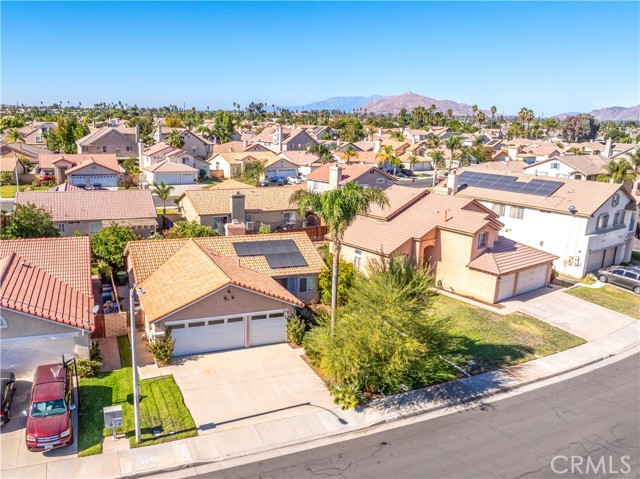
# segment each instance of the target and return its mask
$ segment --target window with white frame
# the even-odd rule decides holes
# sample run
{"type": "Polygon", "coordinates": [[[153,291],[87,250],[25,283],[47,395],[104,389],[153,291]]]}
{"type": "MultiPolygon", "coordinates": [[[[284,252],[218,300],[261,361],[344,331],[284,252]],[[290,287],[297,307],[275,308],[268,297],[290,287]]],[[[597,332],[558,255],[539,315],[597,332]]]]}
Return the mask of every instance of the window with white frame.
{"type": "Polygon", "coordinates": [[[283,215],[283,220],[285,224],[295,223],[295,212],[284,212],[283,215]]]}
{"type": "Polygon", "coordinates": [[[511,206],[510,211],[510,215],[509,213],[510,218],[515,219],[523,219],[524,209],[523,207],[511,206]]]}
{"type": "Polygon", "coordinates": [[[616,206],[619,204],[620,200],[620,195],[621,194],[617,193],[612,197],[611,205],[615,207],[616,206]]]}
{"type": "Polygon", "coordinates": [[[376,181],[377,184],[384,184],[384,180],[385,182],[384,178],[377,178],[376,181]]]}
{"type": "Polygon", "coordinates": [[[304,277],[300,278],[299,285],[299,292],[302,293],[317,292],[317,280],[315,276],[311,276],[309,277],[304,277]]]}
{"type": "Polygon", "coordinates": [[[353,262],[354,269],[357,271],[360,271],[361,265],[361,257],[357,256],[355,256],[353,262]]]}
{"type": "Polygon", "coordinates": [[[487,233],[485,232],[483,232],[479,234],[478,239],[478,248],[482,248],[486,247],[487,233]]]}
{"type": "Polygon", "coordinates": [[[189,158],[187,157],[183,157],[182,160],[182,164],[190,165],[189,164],[189,158]]]}
{"type": "Polygon", "coordinates": [[[550,168],[553,169],[560,169],[560,164],[557,162],[553,162],[550,164],[550,168]]]}
{"type": "Polygon", "coordinates": [[[215,164],[215,169],[218,170],[220,169],[220,165],[219,161],[216,161],[215,164]]]}
{"type": "Polygon", "coordinates": [[[102,152],[105,153],[107,152],[107,146],[102,146],[102,152]]]}
{"type": "Polygon", "coordinates": [[[607,227],[608,225],[609,215],[605,213],[606,214],[600,214],[597,219],[596,229],[603,229],[607,227]]]}
{"type": "Polygon", "coordinates": [[[61,223],[57,225],[58,228],[60,232],[65,232],[65,225],[61,223]]]}
{"type": "Polygon", "coordinates": [[[82,147],[82,152],[85,153],[87,153],[89,150],[87,146],[82,146],[81,149],[82,147]]]}
{"type": "Polygon", "coordinates": [[[614,213],[613,224],[614,226],[620,224],[624,222],[624,211],[618,211],[614,213]]]}
{"type": "Polygon", "coordinates": [[[126,146],[126,151],[131,152],[133,151],[133,146],[126,146]]]}
{"type": "Polygon", "coordinates": [[[246,213],[245,213],[244,217],[244,221],[247,222],[251,222],[252,220],[252,214],[246,213]]]}
{"type": "Polygon", "coordinates": [[[505,216],[506,206],[505,204],[497,203],[493,203],[492,206],[492,211],[496,213],[500,216],[505,216]]]}
{"type": "Polygon", "coordinates": [[[40,136],[36,136],[35,141],[38,142],[42,142],[42,137],[40,136]]]}
{"type": "Polygon", "coordinates": [[[90,225],[90,234],[94,234],[99,232],[102,228],[102,223],[100,222],[91,222],[90,225]]]}

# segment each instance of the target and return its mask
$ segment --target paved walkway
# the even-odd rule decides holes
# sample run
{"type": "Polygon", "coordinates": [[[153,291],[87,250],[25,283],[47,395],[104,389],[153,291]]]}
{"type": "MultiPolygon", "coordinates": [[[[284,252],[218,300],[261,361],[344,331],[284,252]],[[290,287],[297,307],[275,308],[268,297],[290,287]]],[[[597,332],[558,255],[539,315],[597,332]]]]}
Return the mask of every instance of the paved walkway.
{"type": "Polygon", "coordinates": [[[103,363],[100,371],[106,372],[113,371],[121,368],[121,363],[118,345],[116,337],[111,337],[107,338],[98,338],[95,340],[98,344],[103,357],[103,363]]]}

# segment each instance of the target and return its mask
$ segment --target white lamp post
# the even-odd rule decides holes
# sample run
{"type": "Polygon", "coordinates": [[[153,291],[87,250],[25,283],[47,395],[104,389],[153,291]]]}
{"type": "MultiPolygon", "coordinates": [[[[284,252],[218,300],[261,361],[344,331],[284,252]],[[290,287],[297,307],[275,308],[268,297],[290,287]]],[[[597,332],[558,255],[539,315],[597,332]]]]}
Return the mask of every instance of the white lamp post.
{"type": "Polygon", "coordinates": [[[139,398],[139,389],[137,369],[136,347],[135,324],[136,323],[134,301],[134,296],[137,292],[138,295],[145,294],[143,290],[135,285],[130,290],[130,311],[131,333],[132,362],[133,380],[133,398],[134,406],[135,428],[135,439],[136,443],[139,443],[141,439],[140,419],[139,398]]]}

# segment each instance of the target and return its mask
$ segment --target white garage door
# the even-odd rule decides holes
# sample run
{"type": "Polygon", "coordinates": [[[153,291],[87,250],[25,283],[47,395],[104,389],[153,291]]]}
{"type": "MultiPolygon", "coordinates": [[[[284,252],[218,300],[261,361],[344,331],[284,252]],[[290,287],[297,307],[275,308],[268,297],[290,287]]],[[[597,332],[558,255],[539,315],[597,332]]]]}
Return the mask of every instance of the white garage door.
{"type": "Polygon", "coordinates": [[[86,176],[72,176],[71,179],[71,183],[76,186],[80,185],[81,186],[85,186],[86,184],[86,176]]]}
{"type": "Polygon", "coordinates": [[[0,340],[0,368],[12,370],[16,376],[23,377],[31,377],[38,365],[61,362],[63,353],[67,358],[77,354],[76,339],[79,333],[70,333],[47,336],[38,336],[39,339],[28,340],[24,338],[13,338],[0,340]]]}
{"type": "Polygon", "coordinates": [[[100,184],[104,187],[117,187],[117,175],[92,175],[88,178],[91,185],[100,184]]]}
{"type": "Polygon", "coordinates": [[[283,312],[276,312],[276,313],[252,315],[250,321],[250,346],[256,346],[286,342],[286,319],[283,312]]]}
{"type": "Polygon", "coordinates": [[[164,173],[160,174],[156,174],[156,183],[159,184],[163,182],[168,185],[172,185],[181,184],[181,177],[180,173],[164,173]]]}
{"type": "Polygon", "coordinates": [[[276,168],[278,169],[273,169],[267,170],[266,174],[267,178],[276,177],[281,177],[286,178],[289,176],[297,176],[297,170],[294,168],[276,168]]]}
{"type": "Polygon", "coordinates": [[[182,184],[191,184],[195,183],[195,174],[191,173],[185,173],[187,174],[182,174],[182,184]]]}
{"type": "Polygon", "coordinates": [[[507,299],[513,296],[514,287],[515,279],[515,273],[513,273],[508,275],[502,276],[499,285],[499,289],[497,301],[499,302],[503,300],[507,299]]]}
{"type": "Polygon", "coordinates": [[[604,267],[607,267],[612,265],[615,263],[616,249],[614,246],[613,248],[609,248],[605,250],[604,259],[604,267]]]}
{"type": "Polygon", "coordinates": [[[239,348],[245,347],[245,325],[243,316],[238,317],[216,318],[204,318],[196,320],[176,322],[167,322],[167,325],[172,326],[172,335],[175,340],[174,356],[177,356],[239,348]]]}
{"type": "Polygon", "coordinates": [[[516,295],[535,290],[544,287],[547,282],[547,265],[543,265],[523,271],[518,272],[518,278],[517,282],[516,295]]]}
{"type": "Polygon", "coordinates": [[[599,251],[591,252],[588,257],[587,264],[587,272],[595,271],[601,268],[604,262],[604,258],[605,250],[601,250],[599,251]]]}

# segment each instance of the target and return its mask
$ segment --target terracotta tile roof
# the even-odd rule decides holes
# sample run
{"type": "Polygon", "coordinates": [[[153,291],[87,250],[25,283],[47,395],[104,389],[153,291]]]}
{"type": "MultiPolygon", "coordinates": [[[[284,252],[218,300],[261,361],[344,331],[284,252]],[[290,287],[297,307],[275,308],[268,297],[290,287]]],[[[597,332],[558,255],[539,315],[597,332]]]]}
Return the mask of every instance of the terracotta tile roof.
{"type": "Polygon", "coordinates": [[[85,191],[85,190],[69,183],[62,183],[54,188],[54,191],[62,192],[63,191],[85,191]]]}
{"type": "Polygon", "coordinates": [[[140,302],[145,312],[145,317],[152,323],[179,309],[190,304],[223,287],[231,284],[245,288],[279,299],[298,306],[305,305],[269,276],[238,265],[236,260],[224,257],[210,251],[206,247],[193,240],[188,240],[170,257],[139,285],[146,293],[140,296],[140,302]],[[190,266],[185,269],[185,263],[190,266]]]}
{"type": "Polygon", "coordinates": [[[39,165],[41,169],[53,169],[56,161],[63,159],[75,166],[92,159],[96,163],[119,172],[120,170],[116,155],[114,154],[76,154],[56,153],[40,154],[39,157],[39,165]]]}
{"type": "Polygon", "coordinates": [[[216,157],[221,157],[231,164],[241,164],[252,161],[257,160],[272,162],[279,159],[273,151],[249,151],[247,152],[222,152],[214,154],[214,156],[207,160],[208,163],[213,164],[216,157]]]}
{"type": "Polygon", "coordinates": [[[164,240],[146,240],[130,242],[124,254],[129,257],[136,283],[141,283],[162,265],[189,241],[193,241],[208,251],[217,252],[224,256],[240,262],[241,266],[267,275],[271,277],[278,277],[294,275],[317,274],[326,268],[324,262],[306,233],[302,232],[295,232],[291,233],[274,233],[266,235],[224,236],[218,236],[205,238],[164,240]],[[271,241],[281,239],[289,239],[293,240],[307,263],[306,266],[271,269],[263,256],[248,256],[239,258],[233,245],[238,242],[255,241],[271,241]]]}
{"type": "Polygon", "coordinates": [[[0,171],[5,172],[9,172],[13,173],[15,171],[18,161],[15,153],[10,155],[4,155],[0,157],[0,171]]]}
{"type": "Polygon", "coordinates": [[[66,170],[66,174],[68,175],[90,166],[95,165],[101,166],[114,172],[118,174],[121,174],[121,169],[115,156],[116,155],[107,155],[103,156],[95,155],[86,159],[79,163],[75,166],[66,170]]]}
{"type": "Polygon", "coordinates": [[[188,173],[196,173],[199,171],[197,169],[185,164],[172,162],[167,159],[143,168],[147,171],[157,173],[173,172],[188,173]]]}
{"type": "Polygon", "coordinates": [[[39,163],[39,156],[43,154],[51,154],[52,152],[47,149],[43,147],[38,147],[31,145],[27,145],[20,142],[12,142],[0,146],[0,151],[5,152],[8,150],[24,156],[29,158],[31,162],[39,163]]]}
{"type": "Polygon", "coordinates": [[[472,200],[459,197],[435,194],[430,194],[419,199],[409,207],[387,221],[380,220],[375,218],[360,216],[346,229],[343,240],[343,244],[376,253],[390,255],[411,238],[420,238],[435,228],[471,235],[487,225],[499,230],[503,225],[497,219],[497,215],[487,210],[472,200]]]}
{"type": "Polygon", "coordinates": [[[558,161],[563,163],[571,168],[576,172],[580,173],[587,176],[596,175],[605,173],[606,166],[611,162],[611,159],[603,155],[564,155],[554,157],[525,166],[524,171],[532,174],[535,172],[536,168],[543,164],[554,161],[558,161]]]}
{"type": "Polygon", "coordinates": [[[232,179],[228,179],[212,186],[209,190],[228,189],[232,189],[236,190],[241,189],[252,189],[256,186],[249,185],[240,181],[232,179]]]}
{"type": "Polygon", "coordinates": [[[93,320],[93,301],[92,297],[73,288],[15,253],[12,253],[0,259],[0,281],[1,285],[0,304],[3,308],[9,309],[91,331],[95,330],[95,324],[93,320]]]}
{"type": "MultiPolygon", "coordinates": [[[[281,186],[277,187],[243,188],[241,193],[245,195],[245,209],[248,212],[263,211],[291,211],[296,210],[296,206],[290,203],[291,196],[297,188],[290,186],[281,186]]],[[[188,190],[176,200],[181,202],[185,196],[191,202],[198,215],[218,215],[230,213],[230,198],[237,191],[234,189],[212,189],[205,190],[188,190]]]]}
{"type": "Polygon", "coordinates": [[[20,192],[16,194],[15,204],[34,204],[45,209],[51,213],[54,222],[79,221],[117,220],[147,218],[157,218],[151,190],[92,190],[91,191],[37,192],[20,192]]]}
{"type": "Polygon", "coordinates": [[[91,279],[91,260],[90,241],[89,237],[70,237],[68,238],[48,238],[9,240],[0,241],[0,257],[4,257],[13,253],[41,269],[46,273],[58,279],[78,291],[88,296],[92,296],[91,279]]]}
{"type": "Polygon", "coordinates": [[[394,184],[385,189],[390,205],[391,206],[382,208],[375,204],[370,207],[370,211],[367,216],[380,218],[388,220],[397,214],[403,209],[414,202],[428,194],[428,190],[424,189],[394,184]]]}
{"type": "Polygon", "coordinates": [[[278,154],[278,156],[284,158],[294,164],[298,166],[308,166],[316,163],[320,164],[320,159],[318,155],[309,152],[305,150],[297,150],[293,151],[285,151],[278,154]]]}
{"type": "Polygon", "coordinates": [[[231,141],[226,143],[216,144],[213,147],[213,153],[230,152],[240,152],[244,151],[247,146],[254,146],[250,145],[245,146],[243,141],[231,141]]]}
{"type": "Polygon", "coordinates": [[[161,152],[168,151],[177,150],[178,148],[172,146],[163,141],[162,141],[142,151],[144,156],[152,156],[156,154],[161,152]]]}
{"type": "MultiPolygon", "coordinates": [[[[380,159],[377,157],[377,153],[370,151],[356,151],[357,156],[351,158],[350,160],[352,164],[359,164],[364,163],[370,166],[372,165],[376,166],[380,163],[380,159]]],[[[335,152],[334,155],[335,156],[342,161],[346,161],[346,159],[341,152],[335,152]]]]}
{"type": "Polygon", "coordinates": [[[84,137],[76,141],[76,144],[82,146],[89,146],[99,139],[112,132],[115,132],[119,135],[134,143],[136,142],[131,136],[135,136],[136,128],[130,128],[122,126],[115,127],[109,126],[104,126],[93,131],[84,137]]]}
{"type": "MultiPolygon", "coordinates": [[[[353,163],[351,164],[341,164],[337,165],[332,163],[326,163],[307,175],[307,179],[317,181],[328,183],[329,181],[329,169],[333,166],[340,166],[342,169],[342,177],[340,181],[340,184],[344,185],[350,182],[355,181],[360,177],[370,171],[374,167],[370,165],[365,165],[353,163]]],[[[386,176],[393,180],[394,178],[380,171],[380,173],[386,176]]]]}
{"type": "Polygon", "coordinates": [[[526,269],[554,261],[559,257],[500,236],[495,242],[493,247],[487,249],[481,254],[467,265],[469,268],[481,271],[498,276],[526,269]]]}

